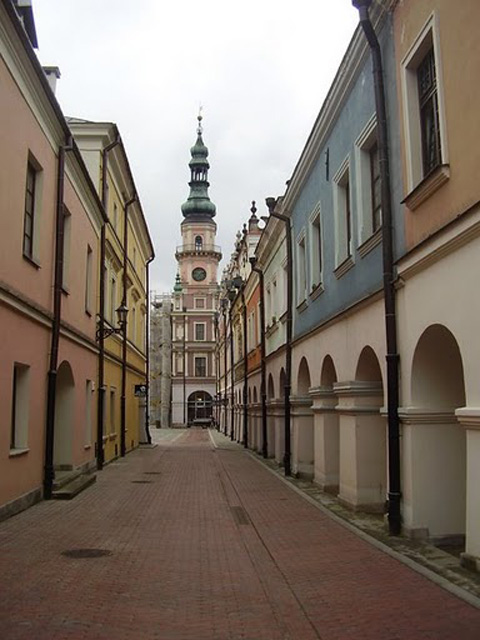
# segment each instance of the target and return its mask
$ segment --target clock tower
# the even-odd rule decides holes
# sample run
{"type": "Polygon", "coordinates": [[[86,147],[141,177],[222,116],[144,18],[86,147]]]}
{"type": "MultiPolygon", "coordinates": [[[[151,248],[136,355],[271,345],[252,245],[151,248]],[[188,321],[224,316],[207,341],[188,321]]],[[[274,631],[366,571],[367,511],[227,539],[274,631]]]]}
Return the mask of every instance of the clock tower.
{"type": "Polygon", "coordinates": [[[208,196],[208,150],[203,141],[202,116],[198,115],[197,140],[191,149],[189,195],[181,208],[184,219],[181,224],[182,243],[176,250],[178,269],[174,292],[174,307],[172,317],[173,343],[172,356],[172,426],[204,426],[209,423],[212,416],[216,377],[214,352],[215,346],[215,312],[217,308],[218,287],[217,272],[222,255],[219,247],[215,245],[217,226],[214,220],[216,208],[208,196]]]}

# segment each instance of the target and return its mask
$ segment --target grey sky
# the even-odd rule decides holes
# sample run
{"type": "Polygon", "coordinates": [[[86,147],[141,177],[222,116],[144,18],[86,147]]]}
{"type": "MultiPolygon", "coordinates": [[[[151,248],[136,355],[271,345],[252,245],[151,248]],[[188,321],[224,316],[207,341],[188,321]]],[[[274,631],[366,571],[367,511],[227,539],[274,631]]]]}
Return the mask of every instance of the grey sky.
{"type": "Polygon", "coordinates": [[[196,118],[200,102],[203,106],[204,139],[210,151],[210,195],[217,208],[218,241],[227,260],[232,250],[235,233],[248,217],[251,200],[256,200],[261,211],[265,197],[282,194],[358,21],[358,15],[349,0],[243,0],[240,4],[217,0],[164,2],[159,0],[33,0],[39,46],[38,55],[43,65],[59,65],[62,75],[57,87],[57,96],[65,114],[93,120],[117,122],[124,141],[157,255],[151,269],[151,286],[160,292],[172,289],[176,268],[175,247],[180,241],[181,205],[188,196],[190,147],[195,141],[196,118]]]}

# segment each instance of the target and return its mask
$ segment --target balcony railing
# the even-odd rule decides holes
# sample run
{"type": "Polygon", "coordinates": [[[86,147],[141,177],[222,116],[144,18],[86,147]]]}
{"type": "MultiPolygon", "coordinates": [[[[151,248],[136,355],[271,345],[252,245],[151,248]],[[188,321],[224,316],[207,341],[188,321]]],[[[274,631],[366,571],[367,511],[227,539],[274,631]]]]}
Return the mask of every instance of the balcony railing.
{"type": "Polygon", "coordinates": [[[216,245],[208,244],[203,245],[189,244],[184,245],[180,245],[176,247],[176,254],[192,253],[196,254],[213,253],[221,255],[221,250],[220,246],[216,245]]]}

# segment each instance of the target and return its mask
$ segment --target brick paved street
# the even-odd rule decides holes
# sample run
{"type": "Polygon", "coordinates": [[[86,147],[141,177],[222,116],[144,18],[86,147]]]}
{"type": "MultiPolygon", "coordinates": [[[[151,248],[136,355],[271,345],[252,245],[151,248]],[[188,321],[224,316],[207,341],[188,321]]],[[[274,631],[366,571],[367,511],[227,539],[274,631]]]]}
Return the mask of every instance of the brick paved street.
{"type": "Polygon", "coordinates": [[[480,612],[345,529],[299,496],[240,448],[230,444],[214,449],[208,431],[160,432],[153,435],[161,438],[159,447],[142,449],[107,467],[98,477],[97,483],[71,502],[44,502],[0,525],[0,638],[4,640],[154,640],[228,640],[311,640],[478,640],[480,636],[480,612]],[[101,549],[111,554],[94,558],[74,558],[62,555],[66,550],[101,549]]]}

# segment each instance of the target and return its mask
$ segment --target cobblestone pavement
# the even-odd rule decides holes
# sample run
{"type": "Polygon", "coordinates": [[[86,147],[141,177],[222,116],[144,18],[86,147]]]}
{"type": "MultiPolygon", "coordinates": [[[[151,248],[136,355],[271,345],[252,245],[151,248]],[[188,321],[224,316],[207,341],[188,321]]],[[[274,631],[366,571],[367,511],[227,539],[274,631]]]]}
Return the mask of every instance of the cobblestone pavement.
{"type": "Polygon", "coordinates": [[[355,535],[310,504],[240,448],[225,443],[225,447],[214,448],[207,430],[174,431],[153,430],[158,446],[139,449],[100,472],[97,483],[70,502],[46,501],[0,524],[0,639],[5,640],[265,640],[478,640],[480,636],[480,610],[459,599],[355,535]],[[96,557],[71,557],[64,552],[87,550],[107,553],[96,557]]]}

